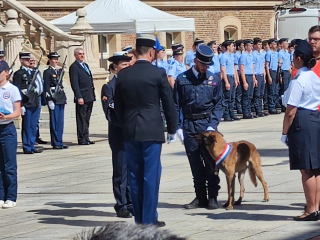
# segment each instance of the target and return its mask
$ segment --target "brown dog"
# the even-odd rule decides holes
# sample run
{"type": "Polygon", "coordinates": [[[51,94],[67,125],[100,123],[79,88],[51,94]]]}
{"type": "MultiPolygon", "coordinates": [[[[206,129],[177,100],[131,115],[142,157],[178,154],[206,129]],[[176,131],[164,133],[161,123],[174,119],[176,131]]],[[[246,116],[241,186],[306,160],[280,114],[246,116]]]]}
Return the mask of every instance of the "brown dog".
{"type": "MultiPolygon", "coordinates": [[[[234,205],[240,205],[244,196],[245,189],[244,186],[244,176],[248,167],[251,181],[257,187],[257,183],[256,176],[260,181],[264,189],[264,201],[269,201],[268,191],[267,184],[264,179],[261,167],[261,161],[260,156],[256,148],[252,143],[245,141],[234,142],[227,144],[223,137],[221,133],[212,131],[208,131],[196,136],[196,140],[205,144],[214,161],[216,161],[217,165],[224,172],[226,176],[228,189],[228,201],[223,207],[229,210],[234,208],[234,205]],[[240,196],[238,200],[234,203],[235,181],[235,175],[238,171],[238,178],[240,185],[240,196]]],[[[213,163],[210,164],[214,165],[213,163]]]]}

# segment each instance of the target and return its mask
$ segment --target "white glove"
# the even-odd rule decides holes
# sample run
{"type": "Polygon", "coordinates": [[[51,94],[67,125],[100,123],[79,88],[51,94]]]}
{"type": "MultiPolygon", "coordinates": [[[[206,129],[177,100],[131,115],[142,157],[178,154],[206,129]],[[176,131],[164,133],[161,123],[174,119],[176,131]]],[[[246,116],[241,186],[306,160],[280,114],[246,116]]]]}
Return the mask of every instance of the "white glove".
{"type": "Polygon", "coordinates": [[[208,128],[207,126],[207,131],[215,131],[215,129],[210,126],[208,128]]]}
{"type": "Polygon", "coordinates": [[[50,110],[54,110],[55,106],[54,102],[52,100],[48,102],[48,107],[49,105],[50,110]]]}
{"type": "Polygon", "coordinates": [[[175,134],[171,134],[167,133],[167,143],[169,144],[173,142],[175,142],[176,138],[175,139],[175,134]]]}
{"type": "Polygon", "coordinates": [[[182,129],[178,129],[176,133],[177,136],[180,141],[181,141],[182,145],[184,145],[184,139],[183,130],[182,129]]]}
{"type": "Polygon", "coordinates": [[[287,135],[282,134],[281,138],[281,142],[285,143],[284,144],[288,146],[288,142],[287,135]]]}
{"type": "Polygon", "coordinates": [[[21,115],[24,116],[26,111],[25,107],[23,107],[25,106],[21,107],[21,115]]]}

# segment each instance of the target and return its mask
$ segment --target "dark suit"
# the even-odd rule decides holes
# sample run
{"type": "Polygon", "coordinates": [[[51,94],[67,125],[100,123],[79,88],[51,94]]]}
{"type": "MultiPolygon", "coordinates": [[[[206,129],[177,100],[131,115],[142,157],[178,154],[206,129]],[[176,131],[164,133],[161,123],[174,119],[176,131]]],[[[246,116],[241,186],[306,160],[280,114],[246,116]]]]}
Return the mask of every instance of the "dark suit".
{"type": "Polygon", "coordinates": [[[165,70],[157,68],[150,63],[144,60],[138,60],[133,66],[125,69],[119,73],[115,91],[114,101],[116,114],[122,125],[126,156],[130,173],[130,187],[135,218],[136,223],[151,224],[156,224],[158,220],[157,211],[158,198],[161,169],[160,157],[162,144],[165,140],[163,125],[160,108],[160,101],[161,99],[167,123],[167,127],[168,133],[173,134],[176,132],[176,125],[175,121],[176,113],[171,88],[168,82],[165,70]]]}
{"type": "Polygon", "coordinates": [[[113,177],[112,175],[113,191],[116,202],[116,204],[114,207],[117,212],[122,208],[127,208],[128,210],[132,210],[132,205],[129,186],[128,182],[127,171],[127,160],[125,156],[124,148],[124,144],[122,136],[122,129],[119,125],[113,106],[114,102],[114,95],[116,82],[117,78],[115,77],[107,84],[103,85],[101,93],[102,106],[109,124],[108,125],[108,134],[109,144],[112,151],[113,177]],[[107,100],[103,100],[103,97],[107,97],[107,100]]]}
{"type": "MultiPolygon", "coordinates": [[[[76,115],[77,129],[78,143],[82,143],[89,142],[89,124],[92,111],[93,103],[96,99],[94,90],[95,90],[93,82],[93,78],[90,69],[88,73],[85,68],[77,60],[69,67],[69,73],[71,85],[72,89],[74,93],[74,100],[76,107],[76,115]],[[78,101],[81,97],[84,101],[84,105],[79,105],[78,101]]],[[[88,64],[84,63],[88,69],[89,69],[88,64]]]]}

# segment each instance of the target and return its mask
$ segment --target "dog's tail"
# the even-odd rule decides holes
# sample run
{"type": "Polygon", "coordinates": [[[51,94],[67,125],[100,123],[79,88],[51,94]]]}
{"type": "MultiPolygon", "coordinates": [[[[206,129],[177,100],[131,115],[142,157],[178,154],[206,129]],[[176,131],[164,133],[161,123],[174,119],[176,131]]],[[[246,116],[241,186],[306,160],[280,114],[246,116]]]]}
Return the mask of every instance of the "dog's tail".
{"type": "Polygon", "coordinates": [[[249,175],[251,180],[255,187],[257,187],[257,182],[256,175],[252,164],[249,160],[249,167],[248,165],[249,175]]]}

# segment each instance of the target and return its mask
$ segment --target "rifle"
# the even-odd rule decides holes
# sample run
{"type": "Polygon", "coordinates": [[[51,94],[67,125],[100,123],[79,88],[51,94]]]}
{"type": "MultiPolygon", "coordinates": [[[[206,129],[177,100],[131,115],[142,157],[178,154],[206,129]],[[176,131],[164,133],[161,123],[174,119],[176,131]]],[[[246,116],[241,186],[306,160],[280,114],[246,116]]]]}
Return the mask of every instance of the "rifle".
{"type": "Polygon", "coordinates": [[[25,95],[29,98],[33,95],[31,94],[34,93],[37,86],[35,82],[36,82],[37,77],[39,73],[39,70],[38,70],[41,63],[42,57],[42,53],[40,57],[40,58],[36,67],[34,70],[35,72],[30,83],[28,87],[25,95]]]}
{"type": "Polygon", "coordinates": [[[61,90],[61,86],[60,85],[63,79],[63,78],[65,71],[64,69],[66,64],[67,56],[66,56],[64,61],[62,67],[59,77],[58,84],[57,82],[56,86],[54,90],[54,93],[52,93],[52,98],[55,100],[57,100],[58,96],[58,94],[61,90]]]}
{"type": "Polygon", "coordinates": [[[14,66],[15,66],[15,63],[19,55],[19,53],[15,58],[12,64],[11,65],[9,70],[9,74],[8,79],[10,79],[12,75],[14,66]]]}
{"type": "Polygon", "coordinates": [[[280,83],[282,74],[282,70],[281,68],[283,61],[283,59],[279,59],[278,62],[278,66],[276,76],[276,82],[277,84],[280,83]]]}

